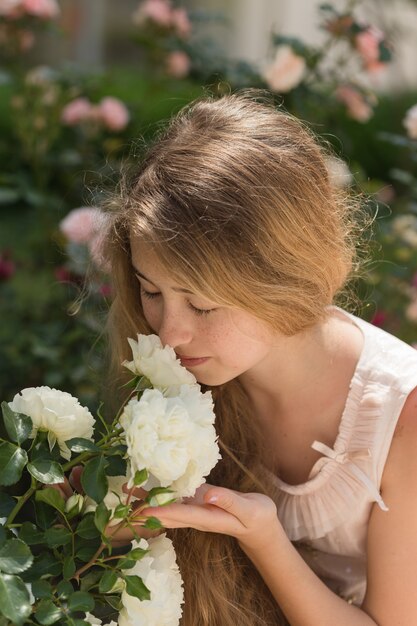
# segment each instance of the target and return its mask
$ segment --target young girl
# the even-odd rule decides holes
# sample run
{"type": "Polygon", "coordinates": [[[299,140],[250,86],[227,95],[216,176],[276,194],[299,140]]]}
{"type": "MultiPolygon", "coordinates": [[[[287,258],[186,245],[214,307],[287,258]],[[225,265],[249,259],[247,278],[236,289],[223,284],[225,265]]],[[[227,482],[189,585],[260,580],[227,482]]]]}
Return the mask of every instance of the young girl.
{"type": "Polygon", "coordinates": [[[145,511],[160,518],[174,540],[187,593],[182,626],[372,626],[416,626],[417,614],[417,350],[333,305],[336,297],[357,265],[354,248],[356,205],[330,183],[322,149],[302,124],[250,91],[217,99],[202,98],[179,113],[151,149],[111,209],[107,242],[116,292],[109,322],[116,363],[128,358],[126,338],[137,333],[157,333],[164,344],[172,345],[183,365],[213,392],[223,458],[193,500],[145,511]]]}

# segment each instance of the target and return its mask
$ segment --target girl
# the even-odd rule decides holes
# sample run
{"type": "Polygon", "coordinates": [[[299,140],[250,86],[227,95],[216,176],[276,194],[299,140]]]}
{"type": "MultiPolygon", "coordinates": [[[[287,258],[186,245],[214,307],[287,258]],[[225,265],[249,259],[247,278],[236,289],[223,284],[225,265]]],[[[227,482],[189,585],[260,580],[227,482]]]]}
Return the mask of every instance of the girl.
{"type": "Polygon", "coordinates": [[[174,348],[181,361],[203,385],[213,390],[223,458],[193,500],[147,511],[171,530],[187,592],[182,626],[370,626],[417,625],[417,352],[397,339],[334,306],[335,299],[355,268],[355,204],[330,183],[322,149],[300,122],[274,108],[252,91],[215,99],[203,98],[181,111],[149,151],[129,185],[125,184],[111,209],[107,244],[116,293],[109,322],[116,364],[128,357],[126,337],[153,332],[174,348]]]}

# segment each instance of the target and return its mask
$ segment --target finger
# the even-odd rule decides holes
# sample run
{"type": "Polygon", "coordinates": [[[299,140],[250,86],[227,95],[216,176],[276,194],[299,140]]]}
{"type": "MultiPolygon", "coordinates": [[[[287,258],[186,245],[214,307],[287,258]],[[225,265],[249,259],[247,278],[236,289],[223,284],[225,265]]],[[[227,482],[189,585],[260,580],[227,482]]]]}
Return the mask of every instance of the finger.
{"type": "Polygon", "coordinates": [[[144,489],[140,487],[134,487],[129,489],[127,485],[127,483],[125,483],[122,487],[122,491],[127,494],[131,494],[134,498],[141,499],[145,499],[148,494],[148,492],[144,489]]]}
{"type": "Polygon", "coordinates": [[[205,504],[179,504],[175,503],[161,507],[149,507],[141,511],[140,515],[146,517],[152,516],[157,518],[165,528],[183,528],[188,527],[207,532],[215,532],[237,536],[241,533],[244,528],[239,519],[229,512],[209,503],[205,504]]]}
{"type": "MultiPolygon", "coordinates": [[[[125,526],[121,523],[116,526],[108,524],[105,530],[106,535],[110,540],[111,544],[116,547],[126,545],[136,539],[135,534],[133,533],[131,528],[125,526]]],[[[163,530],[151,530],[138,525],[134,525],[134,530],[137,536],[146,539],[152,538],[158,536],[163,530]]]]}
{"type": "Polygon", "coordinates": [[[82,494],[85,492],[84,491],[81,484],[81,477],[83,470],[83,466],[79,465],[80,466],[75,466],[72,470],[69,477],[69,482],[77,492],[82,494]]]}

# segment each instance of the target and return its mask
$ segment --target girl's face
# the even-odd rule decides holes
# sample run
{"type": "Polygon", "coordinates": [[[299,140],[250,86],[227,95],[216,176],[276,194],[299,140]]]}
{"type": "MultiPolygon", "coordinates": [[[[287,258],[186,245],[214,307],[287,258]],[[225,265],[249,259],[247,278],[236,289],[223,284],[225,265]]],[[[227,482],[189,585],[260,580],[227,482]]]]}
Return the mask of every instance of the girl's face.
{"type": "Polygon", "coordinates": [[[137,275],[144,315],[152,330],[160,337],[162,344],[172,346],[185,367],[190,370],[200,383],[210,385],[220,385],[244,373],[255,374],[258,367],[262,371],[272,350],[276,335],[267,325],[249,313],[240,309],[217,304],[190,291],[174,281],[161,264],[152,249],[142,241],[134,239],[131,243],[133,265],[137,275]]]}

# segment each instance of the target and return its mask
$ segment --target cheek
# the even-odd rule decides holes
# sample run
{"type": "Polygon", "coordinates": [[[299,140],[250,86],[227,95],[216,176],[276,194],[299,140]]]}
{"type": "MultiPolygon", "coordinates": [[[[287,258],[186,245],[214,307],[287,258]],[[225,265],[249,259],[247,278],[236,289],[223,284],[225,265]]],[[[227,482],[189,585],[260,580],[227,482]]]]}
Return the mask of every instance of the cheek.
{"type": "Polygon", "coordinates": [[[159,308],[156,303],[151,301],[147,301],[142,297],[142,307],[144,316],[147,322],[154,332],[158,334],[159,330],[161,317],[160,315],[159,308]]]}

